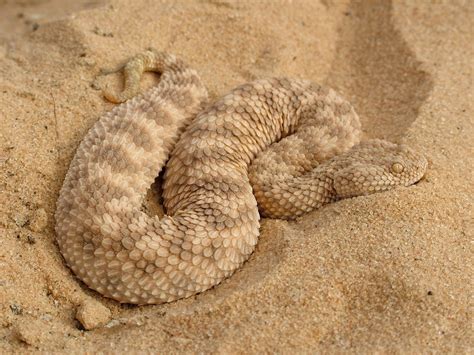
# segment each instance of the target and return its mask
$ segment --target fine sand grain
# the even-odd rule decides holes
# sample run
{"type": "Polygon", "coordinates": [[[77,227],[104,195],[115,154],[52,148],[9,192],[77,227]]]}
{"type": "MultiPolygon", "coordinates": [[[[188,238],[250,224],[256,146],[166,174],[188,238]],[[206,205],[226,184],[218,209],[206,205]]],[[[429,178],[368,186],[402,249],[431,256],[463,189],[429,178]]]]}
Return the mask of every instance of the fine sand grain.
{"type": "MultiPolygon", "coordinates": [[[[236,353],[276,352],[369,353],[434,352],[471,353],[474,345],[472,333],[472,220],[474,185],[471,171],[474,165],[473,130],[473,1],[459,1],[431,4],[425,1],[294,1],[263,2],[122,0],[118,1],[0,0],[0,353],[34,351],[78,352],[155,350],[163,353],[190,352],[236,353]],[[98,88],[106,84],[120,90],[121,76],[96,77],[101,69],[112,67],[150,46],[179,55],[199,71],[213,98],[243,82],[268,76],[302,77],[333,87],[353,103],[362,120],[365,136],[404,142],[428,155],[430,163],[426,178],[413,187],[337,202],[290,222],[263,219],[260,241],[254,254],[241,270],[215,288],[191,298],[164,305],[140,307],[121,305],[87,289],[66,267],[55,242],[53,214],[58,193],[76,147],[99,115],[114,106],[104,100],[98,88]]],[[[144,88],[159,79],[150,73],[143,82],[144,88]]]]}

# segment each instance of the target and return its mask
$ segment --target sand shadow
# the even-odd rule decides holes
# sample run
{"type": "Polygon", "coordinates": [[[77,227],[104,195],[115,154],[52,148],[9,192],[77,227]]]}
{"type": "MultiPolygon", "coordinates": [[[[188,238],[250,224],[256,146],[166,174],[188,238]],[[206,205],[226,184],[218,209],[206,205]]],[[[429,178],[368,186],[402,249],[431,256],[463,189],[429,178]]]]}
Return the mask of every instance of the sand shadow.
{"type": "Polygon", "coordinates": [[[433,81],[430,75],[422,69],[422,63],[416,59],[415,55],[409,47],[396,27],[392,15],[393,9],[392,0],[378,0],[374,1],[353,1],[346,12],[340,26],[335,58],[325,84],[341,92],[355,107],[361,118],[365,135],[369,138],[384,138],[398,142],[416,118],[420,107],[428,96],[433,86],[433,81]]]}

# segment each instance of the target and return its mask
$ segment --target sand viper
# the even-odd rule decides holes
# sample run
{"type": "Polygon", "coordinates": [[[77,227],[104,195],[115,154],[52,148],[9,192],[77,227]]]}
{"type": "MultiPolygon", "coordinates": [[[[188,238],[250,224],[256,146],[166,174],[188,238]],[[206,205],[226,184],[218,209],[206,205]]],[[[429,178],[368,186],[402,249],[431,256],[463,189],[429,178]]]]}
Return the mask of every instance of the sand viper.
{"type": "Polygon", "coordinates": [[[291,219],[339,199],[411,185],[423,177],[427,164],[426,158],[405,146],[379,140],[360,142],[360,121],[352,106],[334,91],[305,80],[274,78],[254,81],[238,87],[212,104],[207,104],[207,91],[196,72],[172,55],[153,50],[149,50],[131,59],[124,68],[125,90],[119,95],[105,94],[108,99],[121,104],[102,116],[86,135],[72,161],[59,196],[55,217],[58,244],[67,263],[77,276],[93,289],[120,302],[147,304],[168,302],[207,290],[233,273],[252,253],[258,240],[260,215],[276,218],[291,219]],[[166,162],[163,199],[167,214],[161,219],[142,212],[144,195],[166,162]],[[159,84],[138,95],[140,77],[145,70],[161,72],[159,84]]]}

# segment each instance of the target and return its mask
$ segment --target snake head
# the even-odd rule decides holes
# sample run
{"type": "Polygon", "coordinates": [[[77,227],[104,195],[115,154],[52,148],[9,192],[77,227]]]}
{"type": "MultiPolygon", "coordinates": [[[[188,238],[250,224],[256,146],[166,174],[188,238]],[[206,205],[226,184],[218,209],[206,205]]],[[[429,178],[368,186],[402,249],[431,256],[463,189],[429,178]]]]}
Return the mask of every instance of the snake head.
{"type": "Polygon", "coordinates": [[[399,186],[409,186],[419,181],[425,174],[428,163],[424,156],[405,145],[400,145],[381,140],[369,140],[354,147],[346,153],[340,156],[339,160],[335,165],[339,166],[334,175],[334,188],[338,198],[344,198],[370,194],[372,193],[390,190],[399,186]]]}

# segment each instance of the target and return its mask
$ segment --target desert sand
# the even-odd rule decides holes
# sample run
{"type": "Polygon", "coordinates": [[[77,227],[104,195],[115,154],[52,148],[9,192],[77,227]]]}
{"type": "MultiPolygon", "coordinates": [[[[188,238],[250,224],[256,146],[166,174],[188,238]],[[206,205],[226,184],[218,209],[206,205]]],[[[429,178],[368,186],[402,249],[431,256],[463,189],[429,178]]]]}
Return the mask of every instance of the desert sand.
{"type": "MultiPolygon", "coordinates": [[[[259,2],[122,0],[118,1],[0,0],[0,207],[0,352],[115,352],[138,351],[214,353],[432,353],[469,353],[473,351],[472,304],[473,168],[474,164],[473,127],[473,2],[371,1],[320,0],[259,2]],[[228,280],[205,293],[169,304],[141,307],[117,304],[88,289],[67,268],[55,242],[54,223],[55,202],[74,151],[90,126],[113,105],[104,100],[99,88],[107,84],[119,91],[121,75],[98,77],[101,68],[115,67],[150,46],[179,55],[199,71],[213,98],[244,82],[272,75],[305,78],[335,88],[353,103],[363,122],[365,136],[403,142],[425,153],[429,160],[428,173],[419,184],[385,193],[338,201],[293,222],[263,219],[259,244],[248,262],[228,280]],[[85,304],[112,312],[105,326],[86,331],[76,317],[77,308],[85,304]]],[[[159,79],[150,73],[143,82],[144,89],[159,79]]]]}

